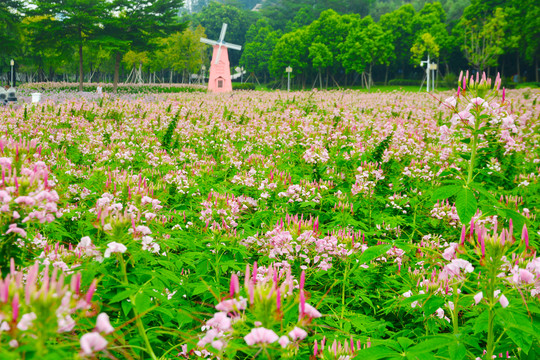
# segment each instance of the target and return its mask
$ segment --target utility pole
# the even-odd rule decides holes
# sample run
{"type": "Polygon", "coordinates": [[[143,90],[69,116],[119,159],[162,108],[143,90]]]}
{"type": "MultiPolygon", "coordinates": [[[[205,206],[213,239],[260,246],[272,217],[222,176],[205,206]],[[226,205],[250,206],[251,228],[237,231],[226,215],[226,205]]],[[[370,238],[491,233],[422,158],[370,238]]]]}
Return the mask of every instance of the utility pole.
{"type": "Polygon", "coordinates": [[[286,69],[287,74],[288,72],[288,84],[287,89],[289,93],[290,91],[290,85],[291,73],[293,69],[291,69],[293,68],[289,66],[286,69]]]}

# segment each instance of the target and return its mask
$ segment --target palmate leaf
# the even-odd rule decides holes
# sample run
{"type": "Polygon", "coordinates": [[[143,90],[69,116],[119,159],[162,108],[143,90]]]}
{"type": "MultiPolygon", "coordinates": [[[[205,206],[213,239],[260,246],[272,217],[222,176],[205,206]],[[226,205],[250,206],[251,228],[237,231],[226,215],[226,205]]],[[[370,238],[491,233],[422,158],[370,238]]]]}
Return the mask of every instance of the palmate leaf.
{"type": "Polygon", "coordinates": [[[477,201],[472,191],[466,188],[462,188],[457,194],[456,204],[455,202],[457,212],[461,222],[465,224],[469,223],[472,217],[476,214],[478,206],[477,201]]]}
{"type": "Polygon", "coordinates": [[[386,245],[379,245],[371,247],[365,250],[361,257],[360,256],[359,262],[360,264],[364,264],[379,257],[385,253],[390,249],[392,245],[388,244],[386,245]]]}
{"type": "Polygon", "coordinates": [[[435,190],[432,196],[433,201],[434,200],[443,200],[453,196],[463,189],[463,187],[459,185],[446,185],[448,186],[443,186],[435,190]]]}

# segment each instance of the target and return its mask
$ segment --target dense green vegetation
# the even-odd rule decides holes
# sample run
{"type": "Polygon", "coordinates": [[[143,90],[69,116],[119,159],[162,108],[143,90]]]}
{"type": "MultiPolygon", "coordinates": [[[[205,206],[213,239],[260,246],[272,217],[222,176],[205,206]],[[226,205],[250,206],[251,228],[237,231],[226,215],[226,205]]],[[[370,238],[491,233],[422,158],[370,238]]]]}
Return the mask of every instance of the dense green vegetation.
{"type": "Polygon", "coordinates": [[[0,71],[3,81],[8,80],[9,60],[14,59],[19,81],[82,81],[97,82],[197,82],[203,65],[208,65],[211,48],[199,42],[200,37],[218,38],[222,22],[229,24],[226,41],[244,46],[241,52],[230,52],[231,67],[243,66],[247,73],[244,79],[256,83],[270,83],[271,87],[285,86],[285,67],[292,66],[293,88],[338,87],[356,85],[369,86],[374,82],[387,83],[392,79],[421,81],[425,71],[418,64],[428,56],[438,64],[437,80],[441,83],[454,81],[460,69],[484,71],[493,76],[499,71],[503,78],[503,84],[538,80],[540,9],[533,0],[517,1],[444,0],[440,2],[362,1],[269,0],[261,2],[259,11],[253,11],[254,1],[189,1],[193,13],[182,12],[182,0],[130,1],[120,0],[78,1],[8,0],[0,4],[0,40],[3,46],[0,55],[0,71]]]}

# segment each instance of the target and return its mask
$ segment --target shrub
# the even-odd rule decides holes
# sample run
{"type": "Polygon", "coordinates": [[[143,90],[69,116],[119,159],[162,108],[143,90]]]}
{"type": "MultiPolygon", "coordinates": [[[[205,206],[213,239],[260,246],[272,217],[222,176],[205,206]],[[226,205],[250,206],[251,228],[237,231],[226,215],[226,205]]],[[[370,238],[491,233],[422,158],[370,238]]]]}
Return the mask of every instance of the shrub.
{"type": "Polygon", "coordinates": [[[233,90],[255,90],[256,87],[254,83],[232,83],[232,86],[233,90]]]}

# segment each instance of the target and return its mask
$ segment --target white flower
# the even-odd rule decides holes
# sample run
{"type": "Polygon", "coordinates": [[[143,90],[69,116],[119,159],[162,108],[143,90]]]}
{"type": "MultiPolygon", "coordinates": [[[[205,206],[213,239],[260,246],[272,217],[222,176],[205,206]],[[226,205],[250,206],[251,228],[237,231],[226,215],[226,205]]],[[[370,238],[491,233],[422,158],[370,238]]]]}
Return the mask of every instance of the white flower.
{"type": "Polygon", "coordinates": [[[106,258],[110,257],[110,254],[113,253],[124,253],[127,249],[128,248],[124,245],[116,242],[112,242],[107,245],[109,247],[105,250],[104,257],[106,258]]]}

